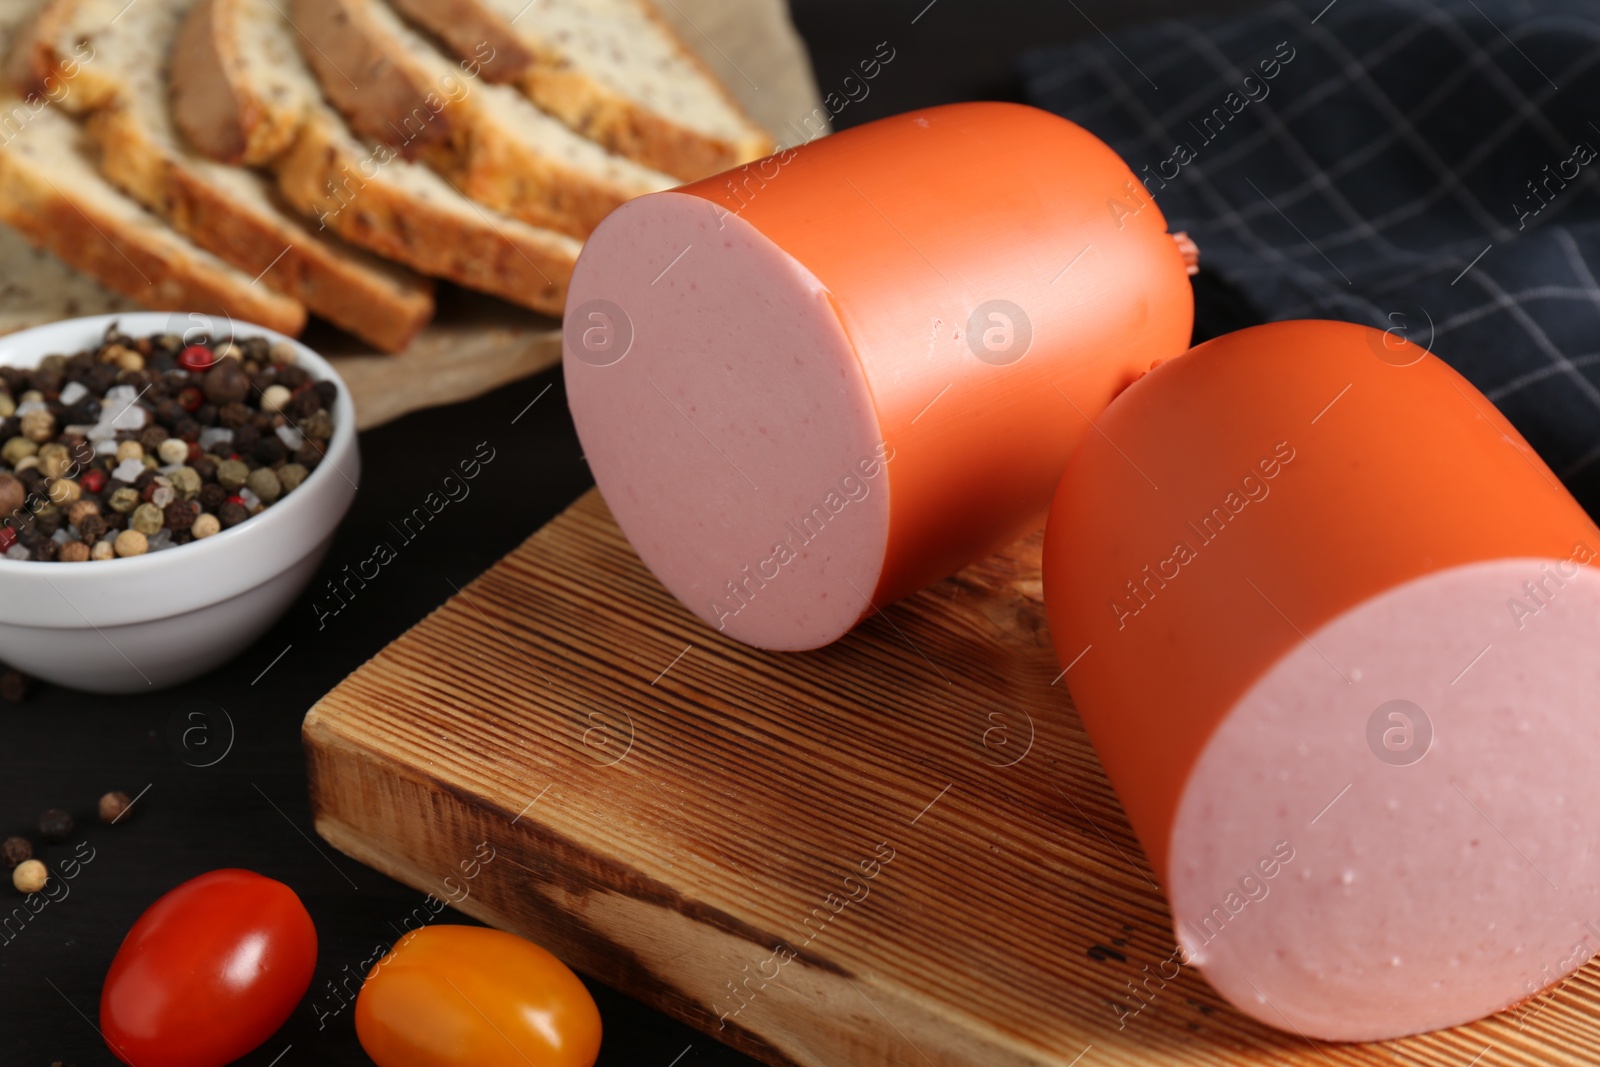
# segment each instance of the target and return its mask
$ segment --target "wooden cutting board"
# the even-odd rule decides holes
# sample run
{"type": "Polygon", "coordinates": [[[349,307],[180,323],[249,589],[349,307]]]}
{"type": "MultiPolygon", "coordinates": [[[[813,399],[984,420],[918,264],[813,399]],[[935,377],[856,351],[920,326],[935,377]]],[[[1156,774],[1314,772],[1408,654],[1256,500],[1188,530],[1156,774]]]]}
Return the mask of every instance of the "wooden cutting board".
{"type": "MultiPolygon", "coordinates": [[[[385,355],[315,319],[302,340],[330,358],[352,391],[360,430],[376,426],[415,410],[466,400],[557,364],[561,353],[560,321],[478,294],[441,284],[437,316],[401,354],[385,355]]],[[[657,7],[688,45],[724,83],[750,115],[786,145],[827,130],[829,126],[804,44],[790,22],[786,0],[663,0],[657,7]]],[[[135,310],[137,303],[110,292],[47,254],[30,248],[14,231],[0,225],[0,334],[70,317],[135,310]]]]}
{"type": "Polygon", "coordinates": [[[466,913],[549,946],[575,967],[771,1064],[1017,1067],[1282,1064],[1578,1065],[1600,1063],[1600,972],[1593,963],[1552,995],[1490,1020],[1441,1034],[1380,1045],[1325,1045],[1263,1027],[1232,1010],[1190,969],[1163,983],[1174,947],[1167,908],[1076,717],[1044,626],[1037,536],[899,604],[831,647],[807,654],[767,654],[724,640],[688,613],[648,574],[593,491],[317,703],[303,726],[317,830],[338,849],[422,891],[449,895],[445,880],[483,841],[496,851],[459,906],[466,913]]]}

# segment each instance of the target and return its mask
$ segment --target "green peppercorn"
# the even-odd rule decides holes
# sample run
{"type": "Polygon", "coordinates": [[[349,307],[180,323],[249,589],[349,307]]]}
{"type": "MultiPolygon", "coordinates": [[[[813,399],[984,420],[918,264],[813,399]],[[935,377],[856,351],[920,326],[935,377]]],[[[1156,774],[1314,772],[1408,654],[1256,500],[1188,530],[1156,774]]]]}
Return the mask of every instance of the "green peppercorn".
{"type": "Polygon", "coordinates": [[[333,422],[331,416],[325,411],[320,411],[309,416],[300,424],[299,428],[306,438],[326,441],[332,437],[333,431],[333,422]]]}
{"type": "Polygon", "coordinates": [[[308,476],[309,472],[303,465],[296,463],[288,463],[276,471],[282,490],[285,494],[291,492],[300,486],[308,476]]]}
{"type": "Polygon", "coordinates": [[[125,486],[114,491],[107,503],[111,510],[119,514],[127,514],[139,506],[142,501],[139,491],[129,486],[125,486]]]}
{"type": "Polygon", "coordinates": [[[197,497],[201,490],[203,483],[201,476],[194,468],[183,466],[178,468],[168,475],[169,480],[180,497],[186,500],[191,500],[197,497]]]}
{"type": "Polygon", "coordinates": [[[152,503],[145,503],[138,506],[133,512],[129,524],[129,528],[147,536],[152,535],[159,531],[164,525],[164,515],[161,508],[152,503]]]}
{"type": "Polygon", "coordinates": [[[38,445],[24,436],[14,436],[6,441],[4,445],[0,447],[0,458],[14,468],[25,458],[35,455],[38,449],[38,445]]]}
{"type": "Polygon", "coordinates": [[[246,485],[266,506],[276,502],[283,492],[277,473],[268,468],[259,468],[249,473],[246,485]]]}
{"type": "Polygon", "coordinates": [[[229,459],[218,464],[217,473],[217,482],[225,488],[231,491],[235,491],[242,487],[248,479],[250,472],[248,466],[242,461],[229,459]]]}
{"type": "Polygon", "coordinates": [[[54,415],[44,409],[34,409],[21,417],[20,426],[23,436],[36,443],[45,443],[55,436],[56,421],[54,415]]]}
{"type": "Polygon", "coordinates": [[[40,472],[47,478],[63,478],[74,465],[70,451],[65,444],[52,442],[42,445],[37,452],[40,472]]]}

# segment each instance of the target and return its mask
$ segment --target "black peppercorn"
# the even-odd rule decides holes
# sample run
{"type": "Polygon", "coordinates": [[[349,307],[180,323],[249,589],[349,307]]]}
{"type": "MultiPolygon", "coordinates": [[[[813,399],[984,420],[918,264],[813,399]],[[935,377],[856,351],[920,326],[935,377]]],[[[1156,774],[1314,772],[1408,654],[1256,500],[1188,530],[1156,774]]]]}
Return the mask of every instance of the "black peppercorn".
{"type": "Polygon", "coordinates": [[[159,424],[170,429],[174,428],[186,415],[182,408],[175,400],[167,399],[156,404],[155,411],[155,418],[159,424]]]}
{"type": "Polygon", "coordinates": [[[284,364],[277,369],[277,382],[292,391],[310,382],[310,373],[296,364],[284,364]]]}
{"type": "Polygon", "coordinates": [[[323,409],[323,403],[321,398],[313,388],[302,388],[293,394],[286,408],[286,414],[296,420],[301,420],[323,409]]]}
{"type": "Polygon", "coordinates": [[[194,419],[184,415],[175,422],[173,429],[173,435],[191,443],[197,441],[201,428],[200,424],[194,419]]]}
{"type": "Polygon", "coordinates": [[[250,385],[249,377],[237,359],[229,357],[218,361],[202,376],[201,387],[207,400],[216,405],[227,405],[243,401],[249,393],[250,385]]]}
{"type": "Polygon", "coordinates": [[[331,411],[337,398],[338,386],[331,381],[321,380],[314,383],[312,387],[322,399],[323,407],[331,411]]]}
{"type": "Polygon", "coordinates": [[[242,403],[235,402],[224,405],[218,412],[217,421],[223,427],[235,430],[252,422],[254,414],[249,407],[242,403]]]}
{"type": "Polygon", "coordinates": [[[282,441],[275,432],[261,437],[250,450],[254,459],[263,466],[275,466],[285,458],[287,451],[282,441]]]}
{"type": "Polygon", "coordinates": [[[0,853],[7,869],[13,869],[21,863],[33,857],[33,850],[30,842],[26,838],[19,836],[11,836],[6,838],[0,848],[0,853]]]}
{"type": "Polygon", "coordinates": [[[310,470],[315,469],[322,459],[326,446],[326,442],[307,438],[305,442],[296,452],[293,460],[310,470]]]}
{"type": "Polygon", "coordinates": [[[249,516],[248,510],[241,504],[232,501],[223,503],[217,510],[216,514],[222,528],[227,529],[237,525],[246,520],[249,516]]]}
{"type": "Polygon", "coordinates": [[[94,514],[81,519],[77,526],[80,539],[91,546],[103,536],[108,527],[105,519],[100,514],[94,514]]]}
{"type": "Polygon", "coordinates": [[[41,814],[39,821],[39,833],[44,840],[51,843],[59,843],[67,839],[73,832],[75,825],[73,818],[68,812],[60,809],[48,809],[41,814]]]}
{"type": "Polygon", "coordinates": [[[18,671],[12,670],[7,670],[0,674],[0,700],[16,703],[23,701],[27,696],[31,686],[30,678],[18,671]]]}
{"type": "Polygon", "coordinates": [[[147,453],[154,453],[162,442],[170,435],[166,428],[158,424],[153,424],[145,426],[139,435],[139,441],[147,453]]]}
{"type": "MultiPolygon", "coordinates": [[[[216,512],[227,500],[230,494],[226,489],[214,481],[210,481],[203,485],[197,498],[202,510],[208,512],[216,512]]],[[[211,478],[215,476],[215,464],[212,464],[211,478]]]]}
{"type": "Polygon", "coordinates": [[[219,410],[215,404],[203,403],[193,414],[195,420],[203,427],[217,425],[219,410]]]}
{"type": "Polygon", "coordinates": [[[118,368],[114,365],[108,364],[97,364],[89,370],[85,384],[97,395],[102,395],[115,385],[119,374],[118,368]]]}
{"type": "Polygon", "coordinates": [[[244,424],[234,430],[232,445],[233,451],[242,455],[250,452],[261,438],[261,434],[258,428],[253,424],[244,424]]]}
{"type": "Polygon", "coordinates": [[[164,526],[172,531],[188,530],[192,525],[197,513],[190,501],[178,500],[168,505],[164,511],[164,526]]]}

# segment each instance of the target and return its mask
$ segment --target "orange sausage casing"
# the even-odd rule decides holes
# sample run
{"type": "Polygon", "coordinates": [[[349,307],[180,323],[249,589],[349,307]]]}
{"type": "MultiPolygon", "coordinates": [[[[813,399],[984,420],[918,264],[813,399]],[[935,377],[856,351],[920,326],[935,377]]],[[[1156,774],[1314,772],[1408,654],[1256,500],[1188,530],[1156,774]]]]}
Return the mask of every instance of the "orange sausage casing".
{"type": "Polygon", "coordinates": [[[608,217],[588,242],[573,279],[566,324],[565,363],[569,402],[594,475],[621,527],[667,588],[712,626],[762,648],[801,649],[827,644],[873,611],[1007,544],[1041,524],[1066,456],[1113,397],[1154,363],[1184,350],[1192,327],[1192,298],[1183,257],[1158,210],[1127,166],[1104,143],[1066,120],[1023,106],[989,103],[930,108],[850,129],[689,186],[632,200],[608,217]]]}
{"type": "Polygon", "coordinates": [[[1498,411],[1446,364],[1395,334],[1324,321],[1263,325],[1209,342],[1151,372],[1117,399],[1069,462],[1047,525],[1044,580],[1052,636],[1088,733],[1171,900],[1180,949],[1231,1001],[1270,1024],[1334,1039],[1381,1039],[1457,1023],[1506,1007],[1583,962],[1570,951],[1600,913],[1600,779],[1593,771],[1600,740],[1595,694],[1600,683],[1600,579],[1590,564],[1600,547],[1594,524],[1498,411]]]}

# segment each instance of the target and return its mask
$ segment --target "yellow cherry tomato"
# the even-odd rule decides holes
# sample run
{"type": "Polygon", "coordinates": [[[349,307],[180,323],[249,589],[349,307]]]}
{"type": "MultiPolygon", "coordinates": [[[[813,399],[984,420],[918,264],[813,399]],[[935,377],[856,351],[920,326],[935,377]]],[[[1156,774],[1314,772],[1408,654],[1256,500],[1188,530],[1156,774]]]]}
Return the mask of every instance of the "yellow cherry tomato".
{"type": "Polygon", "coordinates": [[[498,930],[461,926],[426,927],[406,935],[374,966],[357,998],[354,1020],[361,1046],[379,1067],[583,1067],[592,1067],[598,1055],[602,1027],[597,1006],[580,979],[554,955],[525,939],[498,930]]]}

